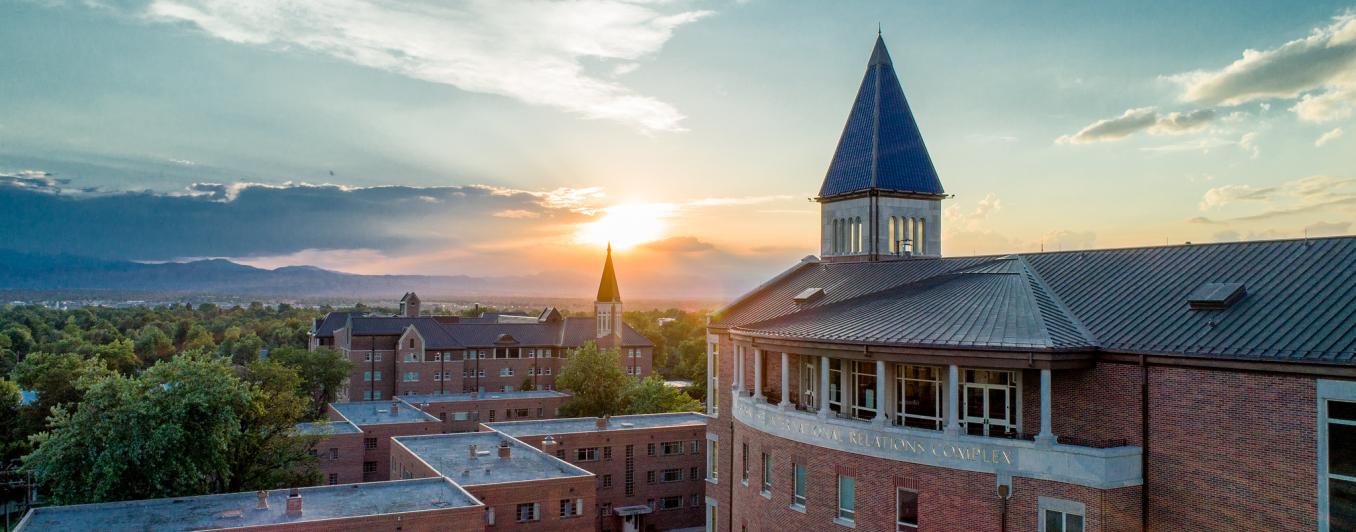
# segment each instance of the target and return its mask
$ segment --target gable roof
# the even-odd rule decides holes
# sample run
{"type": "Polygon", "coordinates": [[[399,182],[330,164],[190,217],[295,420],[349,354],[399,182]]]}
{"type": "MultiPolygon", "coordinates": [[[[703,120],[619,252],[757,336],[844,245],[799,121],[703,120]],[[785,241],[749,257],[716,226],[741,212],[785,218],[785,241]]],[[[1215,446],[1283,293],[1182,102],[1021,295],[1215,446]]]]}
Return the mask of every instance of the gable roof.
{"type": "Polygon", "coordinates": [[[820,199],[855,193],[873,189],[927,195],[943,195],[944,191],[896,73],[882,38],[878,36],[862,82],[819,193],[820,199]]]}
{"type": "Polygon", "coordinates": [[[1059,349],[1080,347],[1097,351],[1216,358],[1353,365],[1356,360],[1356,274],[1356,236],[1317,239],[1264,241],[1023,254],[1007,257],[963,257],[856,263],[824,263],[800,268],[717,315],[711,326],[762,334],[820,339],[836,334],[835,342],[949,346],[955,348],[1059,349]],[[1242,283],[1246,294],[1224,309],[1193,309],[1187,302],[1193,293],[1206,283],[1242,283]],[[824,287],[824,296],[801,306],[792,297],[810,287],[824,287]]]}

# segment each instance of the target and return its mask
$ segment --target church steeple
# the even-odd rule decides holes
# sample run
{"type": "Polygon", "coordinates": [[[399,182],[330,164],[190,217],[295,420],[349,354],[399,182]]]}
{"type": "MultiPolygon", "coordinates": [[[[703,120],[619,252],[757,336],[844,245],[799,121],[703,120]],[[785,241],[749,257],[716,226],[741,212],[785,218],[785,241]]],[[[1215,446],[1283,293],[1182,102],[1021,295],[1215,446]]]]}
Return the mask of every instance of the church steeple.
{"type": "Polygon", "coordinates": [[[606,257],[595,305],[595,319],[597,326],[597,332],[596,336],[599,340],[606,338],[619,338],[621,333],[622,305],[619,287],[616,277],[611,254],[611,247],[609,242],[606,257]]]}
{"type": "Polygon", "coordinates": [[[816,200],[822,204],[821,255],[828,259],[847,260],[879,260],[915,255],[940,256],[940,202],[946,195],[907,100],[882,37],[878,34],[864,76],[816,200]]]}
{"type": "Polygon", "coordinates": [[[621,300],[618,284],[616,278],[611,255],[611,247],[609,242],[607,249],[607,253],[603,270],[602,276],[598,290],[596,302],[620,302],[621,300]]]}

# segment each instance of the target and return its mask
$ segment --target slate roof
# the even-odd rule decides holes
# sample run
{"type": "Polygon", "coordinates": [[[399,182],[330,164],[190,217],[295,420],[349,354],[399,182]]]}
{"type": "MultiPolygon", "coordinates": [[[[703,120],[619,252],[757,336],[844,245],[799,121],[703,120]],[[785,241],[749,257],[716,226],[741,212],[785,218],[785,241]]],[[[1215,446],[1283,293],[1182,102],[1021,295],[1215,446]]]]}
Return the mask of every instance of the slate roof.
{"type": "Polygon", "coordinates": [[[907,101],[882,38],[878,37],[857,95],[819,193],[820,198],[856,193],[872,189],[942,196],[944,190],[907,101]]]}
{"type": "Polygon", "coordinates": [[[849,263],[802,262],[777,280],[735,301],[716,315],[711,326],[762,334],[847,343],[874,343],[959,349],[1069,349],[1214,358],[1342,364],[1356,364],[1356,237],[1322,238],[1022,254],[1009,257],[961,257],[849,263]],[[1223,309],[1190,309],[1186,300],[1206,283],[1243,283],[1247,295],[1223,309]],[[795,294],[812,287],[825,288],[824,296],[800,306],[793,301],[795,294]]]}
{"type": "Polygon", "coordinates": [[[367,315],[367,312],[355,311],[349,312],[331,312],[322,318],[318,319],[313,332],[314,336],[318,337],[331,338],[336,330],[345,326],[350,315],[351,316],[358,317],[367,315]]]}
{"type": "Polygon", "coordinates": [[[358,317],[352,319],[353,335],[357,336],[370,335],[393,335],[397,336],[403,334],[407,327],[414,326],[423,338],[427,349],[460,349],[465,345],[447,331],[453,324],[444,324],[431,317],[408,318],[404,317],[358,317]]]}
{"type": "MultiPolygon", "coordinates": [[[[507,334],[517,341],[516,345],[527,346],[579,347],[590,341],[595,341],[602,347],[612,347],[609,338],[596,339],[596,320],[592,317],[569,317],[559,321],[543,321],[527,323],[511,322],[467,322],[443,323],[432,317],[409,318],[408,317],[356,317],[352,319],[354,335],[376,335],[399,336],[409,326],[413,324],[425,340],[428,349],[460,349],[468,347],[494,347],[501,336],[507,334]]],[[[622,332],[622,347],[651,347],[653,343],[628,325],[624,325],[622,332]]],[[[328,322],[332,319],[327,316],[324,321],[328,322]]]]}

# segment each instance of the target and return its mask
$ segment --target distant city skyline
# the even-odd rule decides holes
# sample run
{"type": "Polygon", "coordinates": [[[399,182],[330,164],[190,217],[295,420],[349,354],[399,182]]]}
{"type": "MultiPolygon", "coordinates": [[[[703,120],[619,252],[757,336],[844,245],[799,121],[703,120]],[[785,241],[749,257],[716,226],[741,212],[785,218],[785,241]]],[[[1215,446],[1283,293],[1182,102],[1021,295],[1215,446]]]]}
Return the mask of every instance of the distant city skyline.
{"type": "Polygon", "coordinates": [[[833,6],[810,2],[470,2],[459,4],[349,0],[266,2],[37,0],[8,5],[0,24],[0,197],[1,249],[142,261],[222,257],[263,268],[304,264],[356,273],[497,276],[596,271],[607,241],[617,246],[619,276],[626,285],[689,283],[695,296],[730,297],[818,249],[818,206],[806,200],[817,191],[860,81],[879,24],[949,199],[943,203],[942,254],[961,255],[1352,234],[1356,213],[1356,123],[1356,3],[1152,2],[1099,7],[1073,2],[1026,4],[886,2],[833,6]]]}

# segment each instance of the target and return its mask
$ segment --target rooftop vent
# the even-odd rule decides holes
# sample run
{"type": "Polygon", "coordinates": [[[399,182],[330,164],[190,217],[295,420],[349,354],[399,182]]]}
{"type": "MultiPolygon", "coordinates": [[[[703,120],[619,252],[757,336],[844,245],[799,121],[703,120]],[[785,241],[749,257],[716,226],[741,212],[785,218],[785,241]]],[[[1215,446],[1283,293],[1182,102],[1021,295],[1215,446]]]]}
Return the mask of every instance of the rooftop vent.
{"type": "Polygon", "coordinates": [[[265,510],[269,509],[268,498],[268,492],[265,490],[260,490],[256,492],[257,499],[257,503],[256,510],[265,510]]]}
{"type": "Polygon", "coordinates": [[[399,409],[399,402],[392,402],[390,409],[390,413],[393,415],[398,415],[399,409]]]}
{"type": "Polygon", "coordinates": [[[599,430],[603,430],[607,429],[610,418],[610,416],[606,416],[596,418],[596,428],[599,430]]]}
{"type": "Polygon", "coordinates": [[[1197,310],[1203,310],[1224,309],[1229,307],[1246,295],[1245,285],[1241,283],[1207,283],[1200,286],[1188,296],[1188,304],[1190,309],[1197,310]]]}
{"type": "Polygon", "coordinates": [[[802,291],[793,298],[794,302],[798,304],[804,304],[812,302],[823,296],[824,292],[823,288],[817,287],[811,287],[802,291]]]}
{"type": "Polygon", "coordinates": [[[635,424],[628,422],[623,422],[619,425],[623,428],[633,428],[635,424]]]}
{"type": "Polygon", "coordinates": [[[498,457],[501,459],[507,459],[511,458],[511,447],[507,441],[502,441],[498,448],[498,457]]]}
{"type": "Polygon", "coordinates": [[[218,514],[218,518],[223,519],[237,519],[243,517],[243,511],[238,509],[232,509],[223,511],[218,514]]]}
{"type": "Polygon", "coordinates": [[[542,442],[542,446],[544,450],[548,450],[555,447],[558,443],[552,435],[546,435],[542,442]]]}

